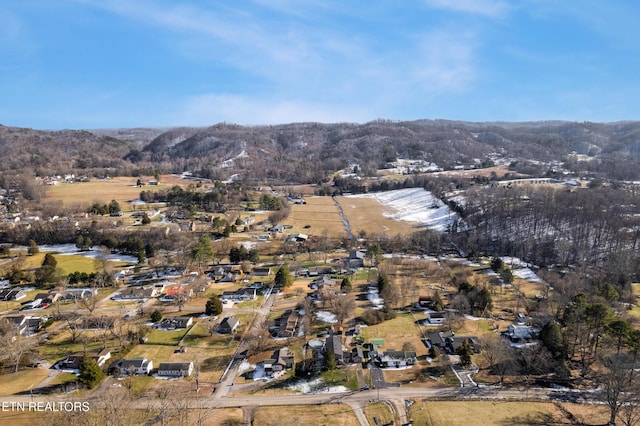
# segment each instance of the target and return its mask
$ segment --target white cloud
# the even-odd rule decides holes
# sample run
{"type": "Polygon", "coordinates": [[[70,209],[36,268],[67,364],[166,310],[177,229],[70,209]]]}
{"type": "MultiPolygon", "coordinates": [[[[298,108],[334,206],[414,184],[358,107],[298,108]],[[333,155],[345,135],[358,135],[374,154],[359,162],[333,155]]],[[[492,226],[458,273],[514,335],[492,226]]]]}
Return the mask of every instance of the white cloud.
{"type": "Polygon", "coordinates": [[[421,41],[419,50],[415,59],[416,63],[412,69],[413,82],[422,86],[423,90],[430,93],[435,93],[447,91],[457,91],[465,89],[475,77],[475,71],[473,63],[476,46],[475,36],[472,32],[462,33],[455,33],[451,31],[435,31],[424,36],[421,41]]]}
{"type": "Polygon", "coordinates": [[[269,124],[296,122],[366,122],[376,117],[373,113],[362,108],[345,105],[340,105],[318,102],[318,103],[294,100],[285,100],[261,98],[240,95],[208,93],[194,96],[187,99],[179,106],[179,110],[171,120],[177,124],[210,125],[222,121],[246,125],[269,124]]]}
{"type": "Polygon", "coordinates": [[[450,10],[458,12],[477,14],[493,17],[499,17],[504,15],[509,10],[509,6],[508,2],[501,0],[425,0],[427,5],[433,8],[450,10]]]}

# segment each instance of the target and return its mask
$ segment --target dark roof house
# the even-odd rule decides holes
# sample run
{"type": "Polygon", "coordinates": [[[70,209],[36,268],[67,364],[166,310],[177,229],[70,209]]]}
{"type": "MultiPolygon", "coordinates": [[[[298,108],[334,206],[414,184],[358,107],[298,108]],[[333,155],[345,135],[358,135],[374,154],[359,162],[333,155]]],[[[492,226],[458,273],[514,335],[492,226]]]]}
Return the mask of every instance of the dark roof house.
{"type": "Polygon", "coordinates": [[[220,323],[218,327],[218,332],[226,334],[230,334],[235,332],[239,324],[239,320],[237,318],[233,317],[225,317],[220,323]]]}

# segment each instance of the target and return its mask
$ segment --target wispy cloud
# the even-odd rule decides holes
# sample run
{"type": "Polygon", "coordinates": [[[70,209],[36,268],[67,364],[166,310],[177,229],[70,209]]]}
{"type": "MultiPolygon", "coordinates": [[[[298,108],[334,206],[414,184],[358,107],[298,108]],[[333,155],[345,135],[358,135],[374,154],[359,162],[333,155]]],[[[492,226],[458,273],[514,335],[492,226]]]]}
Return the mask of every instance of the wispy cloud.
{"type": "Polygon", "coordinates": [[[474,58],[476,47],[475,35],[471,32],[437,31],[423,35],[412,72],[414,82],[422,86],[423,91],[435,93],[452,90],[457,91],[465,89],[475,77],[474,58]]]}
{"type": "Polygon", "coordinates": [[[190,97],[180,104],[172,120],[177,124],[192,123],[199,125],[208,125],[212,123],[224,121],[247,125],[295,122],[361,122],[368,121],[376,117],[372,111],[368,111],[358,106],[350,105],[338,106],[328,103],[291,100],[267,99],[260,97],[210,93],[190,97]]]}
{"type": "MultiPolygon", "coordinates": [[[[232,6],[203,7],[199,2],[183,3],[142,0],[134,2],[122,0],[71,0],[98,8],[160,30],[159,35],[187,62],[222,64],[247,82],[243,86],[228,87],[223,84],[202,84],[206,89],[191,89],[191,97],[182,102],[175,118],[177,124],[190,123],[206,124],[217,121],[229,121],[243,124],[300,121],[364,121],[393,114],[393,108],[421,96],[426,98],[466,90],[477,74],[474,61],[479,44],[473,31],[447,25],[429,23],[423,34],[414,34],[399,23],[390,24],[384,29],[391,39],[379,37],[378,21],[358,21],[358,25],[336,25],[334,18],[357,19],[349,10],[335,10],[336,3],[317,5],[310,3],[288,9],[290,0],[279,0],[270,7],[261,0],[251,0],[262,6],[248,9],[232,6]]],[[[490,2],[495,13],[498,2],[490,2]]]]}
{"type": "Polygon", "coordinates": [[[510,8],[509,3],[503,0],[424,0],[427,5],[432,8],[449,10],[459,12],[477,14],[492,17],[497,17],[505,15],[510,8]]]}

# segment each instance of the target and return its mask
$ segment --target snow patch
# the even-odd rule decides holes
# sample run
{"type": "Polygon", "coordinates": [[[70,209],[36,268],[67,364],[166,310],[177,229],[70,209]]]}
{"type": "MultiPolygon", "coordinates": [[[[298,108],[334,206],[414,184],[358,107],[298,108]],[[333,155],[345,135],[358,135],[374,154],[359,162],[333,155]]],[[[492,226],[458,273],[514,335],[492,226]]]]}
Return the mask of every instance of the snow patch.
{"type": "Polygon", "coordinates": [[[349,390],[344,386],[327,386],[321,378],[318,378],[311,381],[305,382],[299,382],[290,386],[289,385],[289,389],[306,394],[340,393],[346,392],[349,390]]]}
{"type": "Polygon", "coordinates": [[[315,315],[318,320],[327,323],[337,323],[337,319],[336,315],[330,312],[324,311],[317,311],[315,315]]]}
{"type": "Polygon", "coordinates": [[[440,231],[446,231],[459,219],[458,215],[449,209],[449,207],[431,193],[421,188],[408,188],[404,189],[365,194],[350,195],[347,197],[362,198],[373,198],[390,210],[383,215],[391,219],[418,223],[432,229],[440,231]]]}

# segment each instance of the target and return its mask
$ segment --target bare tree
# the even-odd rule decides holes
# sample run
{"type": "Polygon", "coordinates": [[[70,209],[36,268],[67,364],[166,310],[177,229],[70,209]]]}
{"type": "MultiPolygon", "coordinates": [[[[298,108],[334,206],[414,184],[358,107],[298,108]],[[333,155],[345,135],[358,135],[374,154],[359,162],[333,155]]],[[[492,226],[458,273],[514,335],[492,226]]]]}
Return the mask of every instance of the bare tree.
{"type": "Polygon", "coordinates": [[[3,336],[3,343],[0,347],[0,361],[5,360],[14,367],[14,372],[17,373],[21,363],[26,354],[32,349],[35,344],[33,340],[21,335],[15,328],[13,328],[3,336]]]}
{"type": "Polygon", "coordinates": [[[487,360],[490,373],[499,375],[501,385],[504,381],[505,376],[516,369],[514,354],[510,346],[498,336],[494,334],[489,334],[482,337],[482,356],[487,360]]]}
{"type": "Polygon", "coordinates": [[[334,312],[339,323],[342,326],[345,320],[346,320],[352,316],[355,310],[356,306],[355,299],[353,294],[348,294],[342,295],[336,297],[333,303],[334,312]]]}
{"type": "Polygon", "coordinates": [[[89,315],[92,315],[95,309],[97,308],[98,300],[95,287],[92,286],[88,295],[82,295],[78,300],[80,306],[88,311],[89,315]]]}
{"type": "Polygon", "coordinates": [[[605,370],[597,377],[602,387],[601,397],[608,407],[610,414],[609,424],[613,425],[618,418],[626,425],[636,424],[634,421],[640,417],[640,408],[637,404],[638,400],[638,391],[640,391],[640,375],[636,370],[637,362],[634,355],[625,353],[618,353],[603,358],[602,360],[605,370]]]}
{"type": "Polygon", "coordinates": [[[72,343],[77,343],[80,338],[84,333],[84,329],[81,325],[80,321],[80,315],[76,313],[71,313],[73,314],[68,315],[65,319],[66,328],[70,331],[71,335],[71,339],[72,343]]]}

